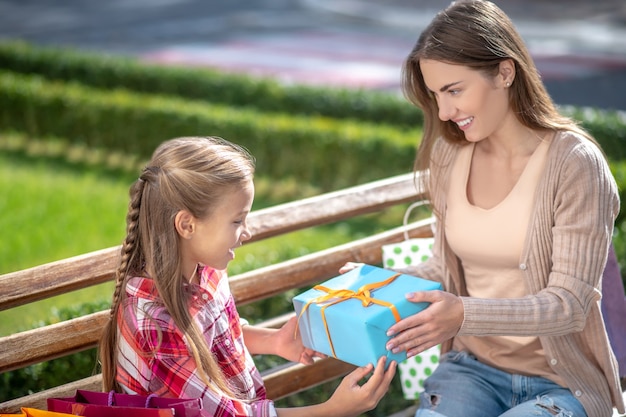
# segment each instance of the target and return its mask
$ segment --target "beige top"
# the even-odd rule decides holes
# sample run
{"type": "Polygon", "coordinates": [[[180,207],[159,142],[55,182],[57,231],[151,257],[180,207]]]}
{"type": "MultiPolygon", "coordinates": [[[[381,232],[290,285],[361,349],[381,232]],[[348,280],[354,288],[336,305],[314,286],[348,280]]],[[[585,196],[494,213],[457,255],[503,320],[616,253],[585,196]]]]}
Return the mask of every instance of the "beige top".
{"type": "MultiPolygon", "coordinates": [[[[451,248],[462,262],[468,296],[480,298],[521,298],[528,294],[519,265],[531,213],[533,196],[545,164],[549,141],[542,141],[529,159],[516,185],[500,203],[489,209],[484,209],[469,203],[467,196],[467,187],[475,144],[467,145],[459,152],[453,167],[447,199],[448,203],[446,233],[451,248]]],[[[563,381],[549,367],[538,336],[479,336],[465,335],[454,338],[453,349],[469,351],[482,362],[510,373],[525,375],[543,376],[563,385],[563,381]]]]}
{"type": "MultiPolygon", "coordinates": [[[[541,175],[534,195],[532,212],[518,267],[529,294],[522,298],[487,299],[468,296],[459,259],[450,248],[446,234],[447,210],[447,195],[453,162],[462,147],[441,139],[434,145],[429,177],[430,197],[437,218],[433,256],[418,266],[407,268],[406,272],[441,282],[446,290],[460,296],[464,306],[465,316],[458,335],[489,336],[497,335],[520,336],[538,336],[550,366],[583,405],[589,417],[605,417],[611,415],[613,404],[624,414],[624,405],[619,382],[617,362],[611,349],[600,310],[600,280],[606,261],[615,219],[619,211],[618,189],[607,163],[601,152],[592,142],[572,132],[558,132],[550,143],[545,168],[541,175]]],[[[449,351],[454,339],[443,343],[442,351],[449,351]]]]}

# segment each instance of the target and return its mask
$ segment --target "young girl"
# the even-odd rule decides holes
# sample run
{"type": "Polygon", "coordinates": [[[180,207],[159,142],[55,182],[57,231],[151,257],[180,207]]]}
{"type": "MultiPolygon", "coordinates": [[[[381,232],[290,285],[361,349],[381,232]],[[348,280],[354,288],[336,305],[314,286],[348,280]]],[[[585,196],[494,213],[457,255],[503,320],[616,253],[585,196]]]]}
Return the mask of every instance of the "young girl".
{"type": "Polygon", "coordinates": [[[403,67],[403,89],[409,100],[424,111],[424,134],[417,155],[415,170],[429,172],[425,182],[437,221],[433,258],[405,272],[444,283],[445,291],[418,292],[406,295],[412,302],[431,302],[428,308],[391,326],[388,333],[394,336],[386,348],[412,355],[442,343],[441,363],[427,380],[416,416],[457,417],[575,416],[604,417],[612,415],[612,406],[624,412],[615,358],[610,346],[600,310],[601,279],[619,206],[617,186],[598,144],[571,120],[561,115],[549,96],[527,49],[510,19],[492,2],[480,0],[458,0],[437,15],[420,36],[403,67]]]}
{"type": "Polygon", "coordinates": [[[361,386],[357,383],[374,369],[372,365],[360,368],[347,375],[329,400],[324,403],[302,408],[278,409],[266,397],[262,379],[251,358],[251,354],[276,354],[292,361],[311,363],[315,353],[303,347],[299,339],[294,340],[295,318],[279,330],[257,328],[241,324],[229,287],[225,269],[234,256],[234,250],[251,237],[245,220],[251,209],[254,193],[253,179],[254,165],[252,157],[243,149],[221,138],[176,138],[163,143],[154,153],[151,161],[131,188],[126,237],[123,244],[111,311],[111,318],[104,331],[100,346],[104,389],[144,395],[153,393],[163,397],[202,398],[205,416],[354,416],[375,407],[386,391],[395,373],[395,363],[384,370],[384,360],[380,360],[369,380],[361,386]]]}

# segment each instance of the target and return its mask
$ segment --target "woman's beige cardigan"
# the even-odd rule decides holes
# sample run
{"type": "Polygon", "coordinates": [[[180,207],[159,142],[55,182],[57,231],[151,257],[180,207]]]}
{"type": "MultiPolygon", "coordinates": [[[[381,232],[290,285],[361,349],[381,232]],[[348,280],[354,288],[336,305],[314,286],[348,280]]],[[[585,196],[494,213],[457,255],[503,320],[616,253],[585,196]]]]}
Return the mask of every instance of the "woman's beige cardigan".
{"type": "MultiPolygon", "coordinates": [[[[434,147],[429,179],[430,197],[437,220],[433,258],[418,267],[406,271],[416,275],[442,282],[447,291],[462,296],[465,312],[464,321],[458,335],[488,336],[486,335],[539,336],[550,365],[582,403],[589,417],[606,417],[611,415],[613,404],[624,413],[616,360],[610,348],[600,309],[600,281],[607,257],[615,219],[619,210],[617,187],[601,151],[590,141],[574,133],[557,133],[551,143],[545,169],[537,188],[533,212],[519,264],[525,278],[529,296],[513,299],[480,299],[467,297],[460,261],[448,246],[445,234],[446,198],[449,175],[459,147],[440,139],[434,147]]],[[[450,350],[452,340],[443,344],[443,351],[450,350]]]]}

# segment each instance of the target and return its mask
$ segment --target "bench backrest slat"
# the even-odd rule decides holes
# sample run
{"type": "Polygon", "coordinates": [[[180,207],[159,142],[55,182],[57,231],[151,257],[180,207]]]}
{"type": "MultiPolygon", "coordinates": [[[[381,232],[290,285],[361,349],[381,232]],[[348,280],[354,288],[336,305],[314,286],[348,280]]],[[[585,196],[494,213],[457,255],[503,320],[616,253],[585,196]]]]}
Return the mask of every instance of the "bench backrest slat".
{"type": "Polygon", "coordinates": [[[0,311],[76,290],[101,283],[113,279],[115,269],[119,254],[119,248],[110,248],[46,264],[20,271],[5,274],[0,276],[0,311]]]}
{"type": "Polygon", "coordinates": [[[1,347],[0,352],[0,373],[6,372],[61,357],[90,348],[95,346],[109,315],[109,311],[102,311],[69,320],[15,334],[0,338],[1,347]]]}
{"type": "Polygon", "coordinates": [[[5,402],[0,404],[0,413],[19,413],[22,407],[29,407],[43,410],[47,410],[47,398],[56,397],[69,397],[74,395],[77,389],[96,391],[100,391],[102,387],[102,376],[100,374],[82,379],[47,390],[36,393],[30,395],[5,402]]]}
{"type": "Polygon", "coordinates": [[[249,220],[252,236],[251,241],[259,240],[296,230],[332,222],[382,210],[384,208],[419,199],[420,193],[416,185],[416,177],[413,173],[409,173],[373,182],[283,204],[255,211],[250,215],[249,220]]]}

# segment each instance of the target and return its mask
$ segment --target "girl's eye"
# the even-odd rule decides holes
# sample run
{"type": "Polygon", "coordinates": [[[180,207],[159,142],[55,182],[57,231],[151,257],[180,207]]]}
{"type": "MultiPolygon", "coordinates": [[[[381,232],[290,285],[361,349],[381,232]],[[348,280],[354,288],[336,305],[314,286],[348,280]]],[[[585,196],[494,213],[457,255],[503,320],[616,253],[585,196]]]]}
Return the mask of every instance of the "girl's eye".
{"type": "Polygon", "coordinates": [[[456,89],[451,89],[453,90],[449,90],[449,94],[453,96],[458,95],[460,92],[460,90],[456,89]]]}

